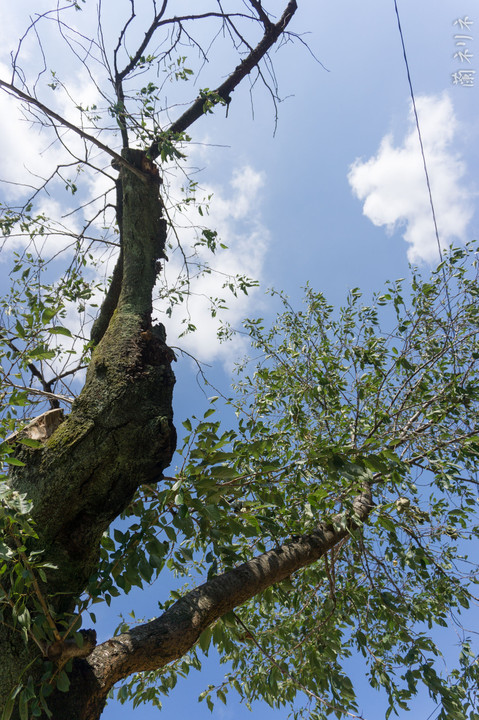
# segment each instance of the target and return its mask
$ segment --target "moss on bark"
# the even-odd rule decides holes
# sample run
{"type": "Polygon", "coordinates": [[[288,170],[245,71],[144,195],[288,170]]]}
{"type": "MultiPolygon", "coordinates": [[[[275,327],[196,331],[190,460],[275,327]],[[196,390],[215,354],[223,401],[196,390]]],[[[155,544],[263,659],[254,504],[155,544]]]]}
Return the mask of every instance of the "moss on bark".
{"type": "MultiPolygon", "coordinates": [[[[175,379],[170,366],[172,354],[157,334],[151,332],[152,293],[155,282],[155,263],[163,255],[167,228],[163,219],[157,170],[138,150],[125,150],[124,157],[144,172],[144,180],[122,167],[123,205],[123,279],[117,306],[99,343],[94,350],[83,390],[73,405],[71,413],[40,449],[25,448],[20,451],[26,467],[15,468],[11,478],[12,485],[33,500],[33,515],[39,535],[38,545],[44,552],[44,559],[57,566],[48,572],[47,592],[56,611],[71,612],[97,563],[101,536],[113,520],[125,509],[139,486],[161,480],[163,469],[170,464],[176,441],[172,410],[172,392],[175,379]]],[[[0,702],[11,685],[11,669],[19,664],[13,659],[20,656],[26,664],[39,654],[38,648],[25,649],[20,633],[9,632],[2,644],[6,651],[1,665],[10,672],[8,678],[0,673],[0,702]]]]}

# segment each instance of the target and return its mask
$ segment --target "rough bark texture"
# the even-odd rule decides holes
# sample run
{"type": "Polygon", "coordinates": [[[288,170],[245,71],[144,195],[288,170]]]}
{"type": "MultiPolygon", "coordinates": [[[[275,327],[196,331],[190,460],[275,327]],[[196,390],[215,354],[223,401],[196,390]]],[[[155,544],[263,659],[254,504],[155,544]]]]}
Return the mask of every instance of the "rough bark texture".
{"type": "MultiPolygon", "coordinates": [[[[101,536],[110,524],[127,505],[140,485],[160,480],[173,455],[176,438],[172,418],[172,394],[174,378],[170,365],[172,355],[158,333],[151,329],[152,291],[155,281],[155,262],[162,256],[166,237],[166,224],[162,216],[158,171],[140,151],[126,150],[123,155],[143,173],[143,179],[122,167],[123,201],[123,277],[118,303],[105,332],[93,354],[83,390],[73,406],[71,413],[39,449],[22,449],[22,458],[27,464],[13,473],[11,480],[13,486],[33,500],[33,515],[45,559],[58,568],[48,573],[48,594],[56,611],[71,613],[97,563],[101,536]]],[[[0,641],[3,652],[0,674],[0,700],[19,679],[21,672],[39,652],[38,648],[25,648],[20,634],[4,624],[0,628],[0,641]]],[[[70,711],[60,717],[75,717],[75,713],[70,711]]]]}
{"type": "Polygon", "coordinates": [[[298,570],[316,561],[341,540],[348,536],[353,528],[366,520],[372,508],[372,500],[369,488],[365,488],[364,493],[355,500],[350,520],[338,515],[328,523],[320,524],[315,532],[272,550],[208,581],[179,600],[160,617],[97,646],[87,658],[75,660],[68,703],[58,694],[54,700],[54,719],[59,720],[67,709],[76,720],[98,720],[103,710],[108,692],[115,683],[135,672],[157,669],[182,656],[196,643],[201,633],[220,617],[272,585],[279,582],[298,570]]]}
{"type": "MultiPolygon", "coordinates": [[[[146,185],[131,173],[122,169],[124,192],[123,251],[124,257],[122,286],[118,304],[107,329],[93,354],[83,390],[73,406],[71,413],[40,450],[26,450],[27,466],[14,473],[13,484],[20,492],[26,492],[33,502],[33,516],[40,530],[42,547],[47,549],[47,557],[60,565],[62,571],[51,574],[52,588],[75,597],[83,588],[96,563],[99,539],[114,518],[122,511],[141,484],[159,480],[163,469],[170,463],[175,447],[175,435],[172,423],[172,392],[174,379],[169,360],[171,354],[156,333],[151,332],[151,300],[155,277],[155,262],[162,254],[166,237],[166,222],[162,219],[158,175],[149,175],[146,185]]],[[[126,157],[141,168],[143,152],[127,150],[126,157]]]]}

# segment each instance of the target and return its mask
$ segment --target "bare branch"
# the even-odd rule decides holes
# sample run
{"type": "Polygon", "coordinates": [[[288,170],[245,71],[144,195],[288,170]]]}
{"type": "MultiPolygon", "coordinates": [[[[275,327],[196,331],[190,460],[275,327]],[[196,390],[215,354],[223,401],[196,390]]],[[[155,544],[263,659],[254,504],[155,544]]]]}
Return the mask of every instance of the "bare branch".
{"type": "Polygon", "coordinates": [[[13,383],[7,383],[12,387],[27,393],[40,396],[47,398],[50,402],[52,409],[56,409],[59,408],[59,401],[71,404],[74,402],[74,398],[70,397],[60,394],[45,391],[38,388],[33,388],[20,385],[13,383]]]}
{"type": "Polygon", "coordinates": [[[142,172],[122,158],[123,157],[93,136],[87,133],[77,126],[71,123],[63,117],[33,97],[24,92],[15,86],[0,79],[0,87],[3,87],[7,93],[12,94],[20,99],[42,111],[49,118],[56,121],[74,132],[85,140],[93,144],[109,155],[119,164],[127,168],[144,182],[148,182],[147,178],[142,172]]]}
{"type": "MultiPolygon", "coordinates": [[[[160,27],[173,24],[180,24],[183,22],[210,18],[215,17],[225,20],[226,18],[225,14],[220,12],[208,12],[196,15],[193,14],[173,17],[162,21],[160,17],[164,14],[164,10],[166,6],[167,0],[164,0],[162,9],[154,20],[145,34],[145,36],[137,51],[130,61],[121,72],[117,76],[122,80],[134,69],[135,69],[146,49],[155,31],[160,27]]],[[[230,13],[227,17],[237,17],[250,18],[244,14],[238,13],[230,13]]]]}
{"type": "MultiPolygon", "coordinates": [[[[235,69],[231,74],[214,92],[218,96],[226,103],[230,102],[231,94],[239,84],[260,62],[283,33],[297,9],[297,0],[290,0],[279,21],[271,26],[265,33],[261,41],[235,69]]],[[[170,126],[169,133],[179,133],[183,132],[204,114],[204,98],[198,97],[183,115],[170,126]]],[[[158,142],[153,142],[148,151],[148,157],[155,159],[160,153],[158,142]]]]}

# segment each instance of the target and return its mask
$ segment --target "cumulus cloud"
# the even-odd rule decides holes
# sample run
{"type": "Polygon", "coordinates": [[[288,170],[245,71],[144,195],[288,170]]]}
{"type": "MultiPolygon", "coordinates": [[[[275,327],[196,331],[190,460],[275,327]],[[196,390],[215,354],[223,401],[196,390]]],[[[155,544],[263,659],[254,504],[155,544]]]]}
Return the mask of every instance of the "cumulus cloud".
{"type": "MultiPolygon", "coordinates": [[[[435,262],[438,257],[437,243],[412,106],[409,113],[409,129],[401,144],[395,145],[392,135],[388,134],[382,140],[377,154],[368,160],[357,159],[350,168],[348,179],[354,193],[363,203],[363,214],[377,226],[385,226],[391,232],[399,227],[403,228],[403,237],[409,245],[408,257],[411,262],[435,262]]],[[[417,97],[416,103],[441,244],[446,247],[453,242],[465,240],[467,226],[473,215],[471,193],[464,185],[465,164],[455,151],[453,144],[458,128],[458,123],[451,100],[447,94],[417,97]]]]}
{"type": "MultiPolygon", "coordinates": [[[[208,362],[219,360],[230,366],[246,351],[246,341],[238,335],[226,343],[220,343],[216,335],[222,321],[226,320],[232,327],[239,327],[243,318],[253,311],[252,307],[258,303],[258,290],[250,289],[247,296],[240,292],[235,298],[225,286],[229,276],[244,275],[256,280],[261,280],[270,236],[262,221],[259,206],[265,176],[248,165],[234,172],[231,181],[220,188],[210,187],[204,188],[206,195],[212,194],[208,219],[208,226],[217,231],[220,242],[228,246],[224,249],[218,249],[214,257],[206,250],[200,250],[198,260],[208,262],[219,271],[191,278],[191,296],[188,302],[189,319],[198,329],[176,340],[184,330],[185,306],[177,306],[167,324],[169,342],[180,346],[201,361],[208,362]],[[224,298],[228,307],[227,311],[212,318],[210,298],[224,298]]],[[[166,265],[167,282],[173,284],[181,269],[182,260],[181,253],[174,253],[166,265]]],[[[192,231],[180,231],[181,242],[191,242],[192,231]]],[[[192,224],[197,221],[191,218],[192,224]]]]}

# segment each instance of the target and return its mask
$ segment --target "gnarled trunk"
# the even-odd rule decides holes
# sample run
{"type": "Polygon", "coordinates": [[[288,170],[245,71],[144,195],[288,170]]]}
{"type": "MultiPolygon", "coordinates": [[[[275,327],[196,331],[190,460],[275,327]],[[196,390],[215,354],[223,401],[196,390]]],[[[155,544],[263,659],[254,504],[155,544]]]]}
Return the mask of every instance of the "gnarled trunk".
{"type": "MultiPolygon", "coordinates": [[[[123,152],[124,159],[143,172],[143,180],[124,166],[121,170],[123,193],[122,241],[123,269],[121,288],[117,306],[99,343],[94,349],[83,390],[73,405],[71,413],[39,449],[24,448],[20,452],[26,466],[14,469],[11,485],[33,501],[33,516],[39,536],[38,548],[43,550],[43,559],[57,567],[48,571],[45,589],[56,612],[72,612],[97,563],[101,536],[115,518],[125,509],[140,485],[159,481],[175,450],[176,435],[172,421],[172,392],[175,378],[170,366],[172,354],[164,342],[161,332],[152,326],[152,292],[156,279],[155,267],[157,259],[163,255],[167,229],[162,214],[158,170],[141,151],[128,149],[123,152]]],[[[32,660],[41,657],[40,649],[34,645],[26,647],[20,633],[10,628],[8,622],[0,627],[0,643],[3,653],[0,669],[0,705],[4,705],[5,699],[32,660]]],[[[34,663],[28,673],[32,673],[39,663],[34,663]]],[[[68,717],[76,716],[72,707],[68,717]]]]}

